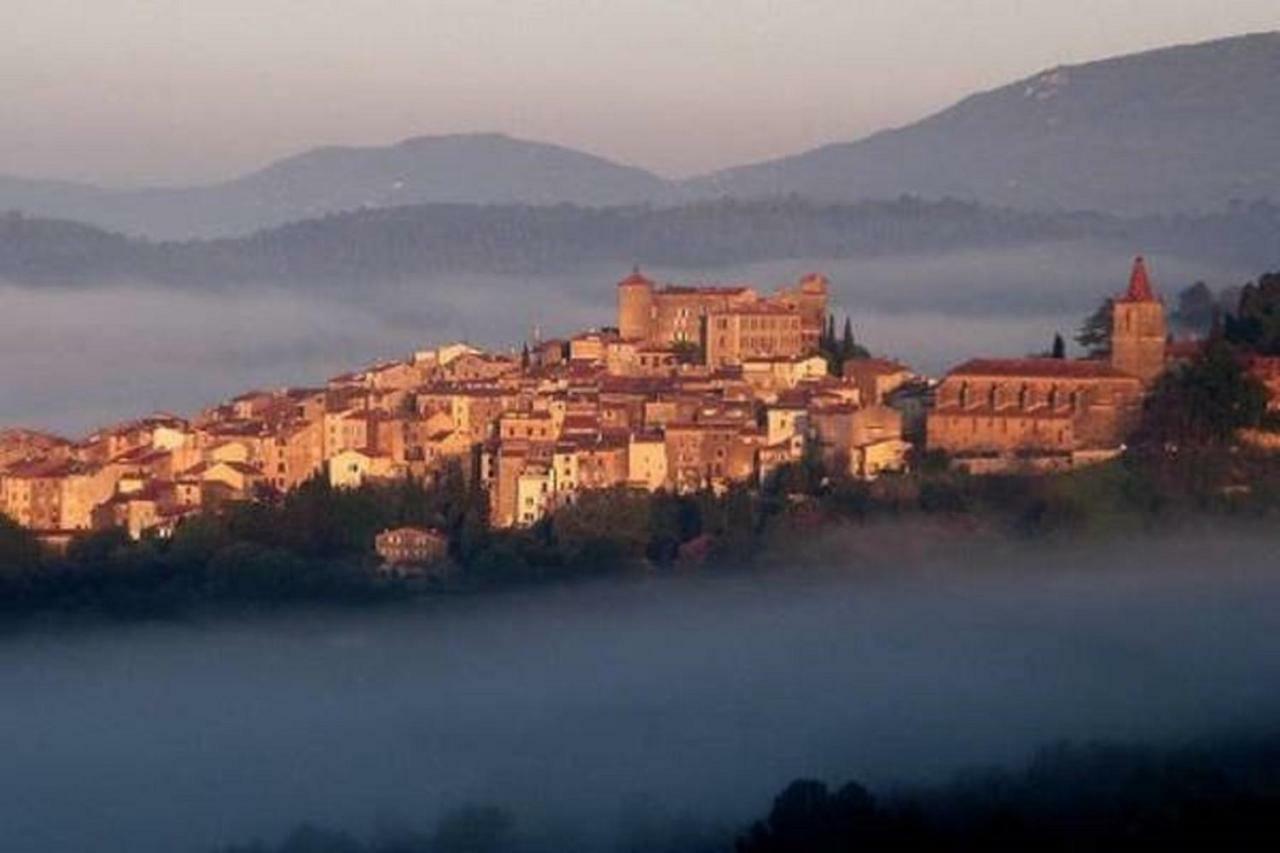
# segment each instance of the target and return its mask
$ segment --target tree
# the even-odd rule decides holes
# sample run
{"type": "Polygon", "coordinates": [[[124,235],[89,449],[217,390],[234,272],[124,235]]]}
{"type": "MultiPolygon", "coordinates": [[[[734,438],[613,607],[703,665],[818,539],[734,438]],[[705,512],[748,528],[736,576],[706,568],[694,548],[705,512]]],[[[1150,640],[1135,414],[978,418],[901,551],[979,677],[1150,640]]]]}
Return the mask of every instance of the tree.
{"type": "Polygon", "coordinates": [[[1163,374],[1147,400],[1139,436],[1140,442],[1161,447],[1202,447],[1229,445],[1238,429],[1260,425],[1266,412],[1267,392],[1262,383],[1245,370],[1235,350],[1223,339],[1210,340],[1199,357],[1181,369],[1163,374]]]}
{"type": "Polygon", "coordinates": [[[1051,357],[1055,359],[1065,359],[1065,341],[1060,333],[1055,333],[1052,346],[1051,357]]]}
{"type": "Polygon", "coordinates": [[[1280,355],[1280,271],[1263,275],[1256,284],[1249,283],[1241,291],[1236,311],[1224,320],[1224,333],[1230,342],[1262,355],[1280,355]]]}
{"type": "Polygon", "coordinates": [[[582,492],[576,501],[555,513],[551,522],[554,542],[573,566],[584,571],[618,568],[621,564],[644,556],[650,540],[651,521],[649,515],[651,505],[647,494],[635,492],[623,487],[582,492]]]}
{"type": "Polygon", "coordinates": [[[1076,342],[1083,348],[1090,357],[1104,356],[1110,352],[1111,345],[1112,319],[1114,304],[1112,299],[1108,298],[1092,313],[1084,320],[1075,337],[1076,342]]]}
{"type": "Polygon", "coordinates": [[[697,364],[702,363],[705,359],[700,344],[693,341],[683,340],[672,343],[672,349],[678,363],[683,364],[697,364]]]}
{"type": "Polygon", "coordinates": [[[1171,317],[1173,324],[1183,332],[1202,336],[1208,333],[1213,323],[1217,308],[1215,297],[1212,291],[1203,281],[1198,281],[1178,293],[1177,306],[1171,317]]]}
{"type": "Polygon", "coordinates": [[[123,528],[114,527],[93,532],[73,540],[69,546],[66,557],[70,563],[83,567],[101,566],[113,560],[130,547],[131,540],[127,532],[123,528]]]}
{"type": "Polygon", "coordinates": [[[528,371],[531,363],[531,356],[529,347],[527,341],[522,347],[520,363],[522,371],[528,371]]]}
{"type": "Polygon", "coordinates": [[[841,343],[839,349],[839,360],[841,364],[849,359],[867,358],[870,354],[866,349],[857,343],[854,337],[851,320],[846,315],[841,343]]]}
{"type": "Polygon", "coordinates": [[[509,813],[499,807],[474,805],[460,807],[442,816],[432,837],[431,849],[440,853],[496,853],[513,848],[514,821],[509,813]]]}
{"type": "Polygon", "coordinates": [[[40,560],[40,549],[37,541],[30,531],[0,512],[0,578],[21,575],[37,567],[40,560]]]}
{"type": "Polygon", "coordinates": [[[807,851],[818,853],[877,848],[881,818],[874,796],[857,782],[850,782],[833,794],[824,782],[800,779],[793,782],[776,797],[767,819],[753,825],[746,836],[738,841],[737,848],[740,853],[779,853],[783,851],[807,851]]]}

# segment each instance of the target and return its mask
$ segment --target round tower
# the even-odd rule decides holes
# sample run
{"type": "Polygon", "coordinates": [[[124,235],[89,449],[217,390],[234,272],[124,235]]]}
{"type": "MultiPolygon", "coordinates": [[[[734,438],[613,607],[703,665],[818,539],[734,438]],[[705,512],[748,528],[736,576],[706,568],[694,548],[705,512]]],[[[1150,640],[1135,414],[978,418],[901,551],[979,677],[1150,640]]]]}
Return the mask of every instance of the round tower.
{"type": "Polygon", "coordinates": [[[629,276],[618,283],[618,328],[620,337],[624,340],[646,341],[651,337],[654,299],[654,283],[642,275],[637,266],[629,276]]]}

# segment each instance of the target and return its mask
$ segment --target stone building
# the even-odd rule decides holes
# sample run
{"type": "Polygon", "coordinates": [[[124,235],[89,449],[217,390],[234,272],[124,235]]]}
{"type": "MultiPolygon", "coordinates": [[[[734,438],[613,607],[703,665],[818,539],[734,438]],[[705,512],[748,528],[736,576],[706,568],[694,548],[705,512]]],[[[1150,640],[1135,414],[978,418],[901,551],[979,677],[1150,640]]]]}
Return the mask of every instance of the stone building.
{"type": "Polygon", "coordinates": [[[971,470],[999,470],[1019,462],[1042,468],[1066,467],[1116,453],[1140,415],[1143,394],[1140,380],[1103,361],[1074,361],[1046,358],[1019,359],[974,359],[952,370],[938,388],[936,406],[927,418],[928,449],[945,451],[971,470]]]}
{"type": "Polygon", "coordinates": [[[1166,332],[1163,306],[1154,293],[1143,258],[1134,261],[1126,291],[1114,300],[1111,351],[1109,360],[1071,360],[1047,358],[973,359],[952,370],[936,390],[936,405],[927,418],[927,448],[947,452],[956,464],[975,472],[999,471],[1021,466],[1042,469],[1063,468],[1107,458],[1118,453],[1140,417],[1145,388],[1166,368],[1166,332]]]}
{"type": "Polygon", "coordinates": [[[448,540],[446,535],[434,529],[407,526],[383,530],[375,536],[375,551],[383,562],[382,572],[403,577],[421,574],[423,567],[442,560],[447,556],[448,540]]]}
{"type": "Polygon", "coordinates": [[[1111,363],[1116,369],[1139,378],[1148,387],[1165,368],[1168,333],[1163,305],[1152,289],[1144,259],[1139,257],[1134,260],[1127,291],[1113,302],[1111,350],[1111,363]]]}
{"type": "Polygon", "coordinates": [[[707,312],[703,334],[706,363],[713,367],[736,365],[752,359],[800,356],[806,351],[802,332],[800,315],[795,311],[770,302],[761,301],[750,305],[707,312]]]}
{"type": "Polygon", "coordinates": [[[754,289],[743,286],[721,287],[657,286],[637,270],[618,284],[618,328],[620,339],[641,342],[648,346],[694,345],[706,352],[714,346],[717,364],[735,364],[750,356],[784,356],[799,355],[817,348],[827,313],[828,283],[822,275],[808,275],[792,288],[784,288],[768,296],[760,296],[754,289]],[[765,327],[760,326],[761,313],[775,319],[765,327]],[[714,332],[708,328],[713,315],[721,320],[714,332]],[[785,322],[777,319],[784,316],[794,318],[785,322]]]}
{"type": "Polygon", "coordinates": [[[885,405],[859,406],[844,404],[819,409],[809,414],[818,448],[828,465],[841,464],[849,475],[860,478],[872,479],[883,473],[906,470],[910,444],[902,438],[902,413],[885,405]]]}
{"type": "Polygon", "coordinates": [[[846,360],[842,366],[842,377],[853,382],[859,390],[861,401],[869,406],[885,402],[886,398],[911,380],[913,375],[909,368],[892,360],[877,358],[857,358],[846,360]]]}

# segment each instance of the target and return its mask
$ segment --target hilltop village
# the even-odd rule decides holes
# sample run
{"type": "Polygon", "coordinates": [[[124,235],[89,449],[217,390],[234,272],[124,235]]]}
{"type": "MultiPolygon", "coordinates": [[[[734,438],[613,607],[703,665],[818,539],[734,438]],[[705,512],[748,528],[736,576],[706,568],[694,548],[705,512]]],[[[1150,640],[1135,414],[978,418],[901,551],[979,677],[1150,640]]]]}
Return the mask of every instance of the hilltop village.
{"type": "MultiPolygon", "coordinates": [[[[380,480],[431,479],[452,460],[483,486],[488,498],[488,523],[495,528],[529,527],[587,491],[616,487],[682,493],[759,483],[779,467],[813,454],[853,477],[870,479],[901,471],[930,451],[973,473],[1069,469],[1114,457],[1139,416],[1146,390],[1169,363],[1195,349],[1169,343],[1163,308],[1140,257],[1114,304],[1109,358],[1079,360],[1046,357],[971,359],[933,382],[896,362],[839,351],[829,309],[829,281],[817,274],[768,294],[747,286],[721,287],[658,285],[637,270],[617,284],[617,325],[560,339],[531,341],[519,355],[489,352],[461,343],[416,352],[409,358],[334,377],[320,387],[251,391],[189,418],[161,414],[104,429],[76,442],[26,429],[0,433],[0,510],[56,549],[88,531],[122,527],[133,537],[170,535],[185,517],[227,503],[287,492],[320,475],[341,490],[380,480]]],[[[435,547],[391,530],[379,551],[435,547]]]]}

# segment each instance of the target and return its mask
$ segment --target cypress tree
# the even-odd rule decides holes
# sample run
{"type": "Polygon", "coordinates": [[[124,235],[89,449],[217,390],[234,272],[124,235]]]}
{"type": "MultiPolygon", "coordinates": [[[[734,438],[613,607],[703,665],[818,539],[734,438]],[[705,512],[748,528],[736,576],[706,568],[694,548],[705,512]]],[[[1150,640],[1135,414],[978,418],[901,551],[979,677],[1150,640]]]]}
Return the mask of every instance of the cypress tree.
{"type": "Polygon", "coordinates": [[[852,358],[856,352],[856,346],[853,334],[851,320],[848,316],[846,316],[840,350],[840,357],[842,361],[852,358]]]}

